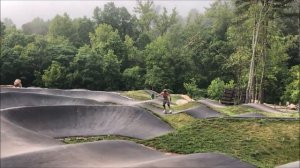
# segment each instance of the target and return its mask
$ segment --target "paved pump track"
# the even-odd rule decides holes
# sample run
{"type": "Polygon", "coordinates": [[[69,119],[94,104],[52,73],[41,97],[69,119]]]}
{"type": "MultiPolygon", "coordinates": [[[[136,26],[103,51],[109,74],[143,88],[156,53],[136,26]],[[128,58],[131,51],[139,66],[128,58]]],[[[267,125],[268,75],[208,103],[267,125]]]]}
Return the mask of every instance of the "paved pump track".
{"type": "MultiPolygon", "coordinates": [[[[82,90],[66,90],[34,88],[27,89],[1,88],[1,167],[29,167],[122,167],[195,167],[199,168],[204,167],[241,168],[254,167],[235,158],[219,153],[198,153],[186,155],[163,153],[136,143],[128,141],[116,140],[105,141],[77,144],[65,144],[56,138],[75,136],[112,135],[118,135],[142,139],[148,139],[163,135],[172,132],[173,128],[158,117],[159,113],[154,115],[152,112],[143,108],[148,102],[135,101],[122,96],[119,93],[82,90]]],[[[202,106],[184,111],[187,113],[198,118],[220,117],[220,114],[206,107],[202,106]]]]}

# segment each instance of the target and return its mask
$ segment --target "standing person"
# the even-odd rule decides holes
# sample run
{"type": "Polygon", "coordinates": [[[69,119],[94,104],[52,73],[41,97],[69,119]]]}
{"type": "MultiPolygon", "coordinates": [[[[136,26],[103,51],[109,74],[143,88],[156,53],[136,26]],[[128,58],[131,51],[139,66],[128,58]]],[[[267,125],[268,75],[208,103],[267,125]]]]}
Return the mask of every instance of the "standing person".
{"type": "Polygon", "coordinates": [[[163,92],[160,93],[159,96],[163,96],[163,103],[164,111],[162,111],[166,114],[167,114],[165,105],[167,104],[169,108],[169,112],[171,115],[172,111],[170,107],[171,96],[165,88],[163,91],[163,92]]]}
{"type": "Polygon", "coordinates": [[[22,88],[22,84],[20,79],[16,79],[14,82],[13,86],[17,88],[22,88]]]}

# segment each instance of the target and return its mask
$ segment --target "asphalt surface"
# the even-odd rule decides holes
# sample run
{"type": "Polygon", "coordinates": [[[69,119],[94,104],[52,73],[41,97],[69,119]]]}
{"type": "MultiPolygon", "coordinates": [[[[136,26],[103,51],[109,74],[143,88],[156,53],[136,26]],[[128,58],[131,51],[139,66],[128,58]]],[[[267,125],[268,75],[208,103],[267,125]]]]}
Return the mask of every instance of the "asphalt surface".
{"type": "Polygon", "coordinates": [[[173,130],[170,126],[161,120],[156,116],[140,108],[128,106],[118,106],[114,105],[98,106],[83,106],[74,105],[70,106],[53,106],[31,107],[17,108],[1,111],[1,117],[16,125],[36,132],[45,135],[57,138],[61,137],[80,136],[107,135],[119,135],[143,139],[148,139],[165,134],[173,130]]]}
{"type": "MultiPolygon", "coordinates": [[[[56,138],[75,136],[108,135],[119,135],[142,139],[149,139],[163,135],[172,132],[173,128],[151,112],[151,108],[145,111],[143,104],[149,105],[149,102],[140,102],[126,98],[117,93],[111,92],[92,91],[84,90],[67,90],[35,88],[24,89],[8,88],[1,88],[1,167],[102,167],[234,167],[253,167],[252,165],[242,162],[237,159],[224,154],[212,153],[199,153],[187,155],[182,155],[163,153],[135,143],[127,141],[104,141],[89,143],[66,145],[56,138]]],[[[192,109],[186,110],[186,113],[198,118],[207,118],[220,116],[220,114],[204,106],[202,106],[192,109]]],[[[152,103],[162,103],[154,99],[152,103]]]]}
{"type": "Polygon", "coordinates": [[[117,104],[130,105],[136,103],[136,101],[134,101],[125,97],[121,96],[119,93],[113,92],[96,91],[82,90],[75,89],[73,90],[51,89],[37,88],[36,88],[1,88],[1,93],[11,92],[28,93],[34,93],[50,95],[63,96],[75,98],[87,99],[94,100],[100,102],[107,102],[117,104]]]}
{"type": "Polygon", "coordinates": [[[41,167],[115,167],[180,167],[213,167],[236,168],[252,168],[253,166],[240,161],[236,159],[222,154],[210,153],[205,153],[185,155],[171,155],[156,151],[129,141],[101,141],[99,142],[95,142],[82,144],[64,145],[33,152],[7,157],[1,159],[1,167],[9,167],[13,168],[18,167],[30,168],[34,166],[41,167]]]}
{"type": "Polygon", "coordinates": [[[201,106],[194,108],[186,110],[185,112],[190,115],[196,118],[210,118],[219,117],[223,116],[223,115],[216,111],[206,106],[202,105],[201,106]]]}
{"type": "Polygon", "coordinates": [[[65,105],[101,105],[105,104],[98,101],[87,99],[62,96],[51,95],[35,93],[31,93],[13,92],[3,92],[5,93],[0,93],[1,99],[1,104],[0,108],[2,109],[15,107],[34,106],[46,106],[65,105]]]}
{"type": "Polygon", "coordinates": [[[273,113],[281,113],[281,111],[275,109],[262,104],[250,103],[246,104],[242,104],[245,106],[251,107],[262,111],[273,113]]]}
{"type": "Polygon", "coordinates": [[[203,100],[199,100],[199,102],[209,107],[225,108],[224,107],[226,106],[222,104],[221,104],[218,102],[214,100],[208,99],[201,99],[203,100]]]}

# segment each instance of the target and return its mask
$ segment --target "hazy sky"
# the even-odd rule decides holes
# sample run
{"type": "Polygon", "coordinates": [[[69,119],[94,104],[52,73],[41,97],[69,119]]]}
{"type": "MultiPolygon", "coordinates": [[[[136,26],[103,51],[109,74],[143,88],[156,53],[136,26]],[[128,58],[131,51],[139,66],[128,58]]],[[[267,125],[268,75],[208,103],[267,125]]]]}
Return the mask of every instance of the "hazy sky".
{"type": "MultiPolygon", "coordinates": [[[[9,18],[20,28],[22,24],[29,22],[34,18],[37,17],[43,18],[45,20],[51,19],[57,14],[63,14],[64,12],[68,13],[71,18],[74,18],[86,16],[91,18],[93,14],[93,11],[96,6],[103,8],[104,4],[110,2],[114,2],[117,7],[126,7],[129,12],[133,13],[133,9],[136,5],[136,0],[117,0],[119,1],[112,0],[108,1],[100,0],[86,0],[82,1],[76,0],[61,1],[57,0],[48,1],[44,0],[37,0],[33,1],[25,0],[21,1],[9,0],[1,0],[1,20],[4,18],[9,18]]],[[[171,9],[175,7],[181,16],[186,16],[189,11],[194,8],[202,12],[205,10],[205,7],[209,7],[213,0],[179,0],[175,1],[161,0],[154,0],[154,4],[157,6],[166,7],[169,13],[171,9]]]]}

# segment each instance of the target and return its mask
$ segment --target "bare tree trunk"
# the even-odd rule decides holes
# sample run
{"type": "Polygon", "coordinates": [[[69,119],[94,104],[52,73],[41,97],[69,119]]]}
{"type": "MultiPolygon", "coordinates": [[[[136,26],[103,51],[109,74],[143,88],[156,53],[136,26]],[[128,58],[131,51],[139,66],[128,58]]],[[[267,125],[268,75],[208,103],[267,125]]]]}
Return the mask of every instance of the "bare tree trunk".
{"type": "Polygon", "coordinates": [[[267,42],[268,44],[267,40],[268,28],[267,30],[268,24],[268,18],[265,22],[264,31],[264,37],[265,35],[263,42],[263,48],[262,65],[262,71],[260,80],[259,97],[259,99],[258,97],[260,103],[263,103],[263,99],[264,85],[264,78],[266,66],[267,50],[267,42]]]}
{"type": "Polygon", "coordinates": [[[256,48],[258,37],[260,26],[262,14],[263,8],[260,11],[258,20],[256,17],[256,13],[254,16],[255,17],[254,20],[255,20],[252,37],[252,56],[250,66],[249,74],[248,78],[248,82],[246,94],[246,103],[252,102],[251,101],[254,97],[254,91],[253,84],[254,76],[255,62],[256,48]]]}
{"type": "MultiPolygon", "coordinates": [[[[264,84],[264,80],[266,67],[267,54],[268,34],[268,26],[269,20],[267,16],[264,21],[264,30],[263,47],[262,65],[262,70],[260,82],[259,94],[259,98],[258,98],[260,103],[263,103],[264,84]]],[[[264,13],[265,11],[265,16],[268,12],[268,11],[271,7],[268,5],[271,3],[273,3],[266,0],[264,2],[264,7],[266,7],[264,13]]]]}
{"type": "MultiPolygon", "coordinates": [[[[255,75],[255,84],[254,82],[255,89],[254,102],[256,103],[258,99],[258,75],[255,75]]],[[[255,74],[257,74],[257,68],[255,71],[255,74]]]]}

